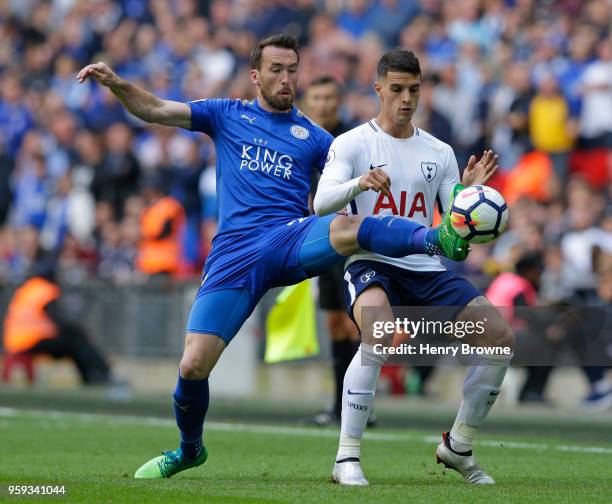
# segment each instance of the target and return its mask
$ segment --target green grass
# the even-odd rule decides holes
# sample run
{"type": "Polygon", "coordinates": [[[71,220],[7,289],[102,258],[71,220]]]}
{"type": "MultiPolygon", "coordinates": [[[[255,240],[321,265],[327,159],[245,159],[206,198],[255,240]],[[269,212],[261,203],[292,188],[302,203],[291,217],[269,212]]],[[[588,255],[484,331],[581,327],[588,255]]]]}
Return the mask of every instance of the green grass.
{"type": "MultiPolygon", "coordinates": [[[[0,501],[111,503],[135,503],[240,502],[353,503],[438,502],[443,503],[472,502],[552,502],[610,502],[612,493],[612,446],[606,444],[604,453],[568,451],[558,448],[570,443],[562,439],[530,436],[480,436],[485,444],[475,447],[480,463],[499,481],[494,487],[471,487],[455,473],[445,472],[434,461],[435,442],[427,436],[439,435],[439,431],[395,430],[377,429],[363,444],[363,466],[371,485],[367,488],[346,488],[331,484],[329,478],[337,441],[337,431],[274,426],[266,429],[256,425],[213,423],[205,434],[210,457],[204,466],[161,481],[133,480],[132,475],[139,466],[162,450],[176,447],[177,432],[170,420],[154,422],[143,419],[43,413],[5,412],[0,418],[0,428],[3,455],[0,461],[0,501]],[[7,488],[11,484],[40,485],[56,484],[65,485],[68,494],[58,497],[19,498],[8,495],[7,488]],[[513,447],[512,442],[530,444],[521,448],[513,447]],[[505,448],[492,440],[504,439],[505,448]]],[[[571,441],[571,449],[586,448],[571,441]]]]}

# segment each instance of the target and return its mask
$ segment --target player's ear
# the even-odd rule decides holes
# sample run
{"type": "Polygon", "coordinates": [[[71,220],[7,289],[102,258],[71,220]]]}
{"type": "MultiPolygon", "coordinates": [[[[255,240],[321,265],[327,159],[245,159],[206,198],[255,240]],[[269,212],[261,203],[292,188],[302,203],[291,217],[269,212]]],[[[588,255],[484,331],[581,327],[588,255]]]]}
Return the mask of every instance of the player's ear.
{"type": "Polygon", "coordinates": [[[254,85],[258,85],[260,84],[259,79],[259,73],[257,69],[251,69],[250,72],[250,79],[252,84],[254,85]]]}
{"type": "Polygon", "coordinates": [[[381,95],[382,84],[378,81],[375,81],[374,85],[374,89],[377,95],[380,97],[381,95]]]}

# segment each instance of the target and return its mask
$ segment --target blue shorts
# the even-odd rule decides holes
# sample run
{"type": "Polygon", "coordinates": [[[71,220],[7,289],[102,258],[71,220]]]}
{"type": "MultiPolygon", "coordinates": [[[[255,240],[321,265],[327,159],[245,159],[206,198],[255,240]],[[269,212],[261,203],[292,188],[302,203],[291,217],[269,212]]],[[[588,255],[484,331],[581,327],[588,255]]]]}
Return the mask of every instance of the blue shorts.
{"type": "Polygon", "coordinates": [[[187,326],[187,332],[216,334],[229,344],[266,291],[273,287],[291,285],[319,274],[346,258],[336,253],[329,240],[329,226],[335,215],[319,217],[313,215],[249,232],[238,236],[216,238],[204,269],[203,280],[191,310],[187,326]]]}
{"type": "Polygon", "coordinates": [[[344,277],[345,281],[344,290],[347,310],[352,319],[355,299],[363,292],[374,285],[380,286],[385,292],[392,306],[447,306],[464,307],[475,298],[484,295],[467,280],[450,271],[413,271],[378,261],[360,260],[352,263],[347,267],[344,277]]]}

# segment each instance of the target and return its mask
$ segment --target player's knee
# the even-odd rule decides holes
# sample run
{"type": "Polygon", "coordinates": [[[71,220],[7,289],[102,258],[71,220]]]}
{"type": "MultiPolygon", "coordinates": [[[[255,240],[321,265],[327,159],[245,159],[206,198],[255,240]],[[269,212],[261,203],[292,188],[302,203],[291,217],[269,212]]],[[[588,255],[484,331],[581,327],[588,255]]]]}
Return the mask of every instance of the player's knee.
{"type": "Polygon", "coordinates": [[[210,371],[207,367],[206,359],[202,356],[198,356],[186,354],[182,359],[179,367],[181,376],[186,379],[203,379],[209,376],[210,371]]]}
{"type": "Polygon", "coordinates": [[[501,324],[497,327],[493,328],[488,332],[484,334],[476,344],[479,346],[492,347],[510,348],[511,352],[514,349],[515,337],[514,333],[510,327],[506,324],[501,324]]]}
{"type": "Polygon", "coordinates": [[[516,339],[514,332],[507,324],[498,332],[494,345],[498,347],[510,348],[512,352],[513,351],[516,339]]]}
{"type": "Polygon", "coordinates": [[[351,255],[359,250],[357,235],[362,218],[353,216],[339,215],[334,218],[330,224],[330,242],[338,254],[345,256],[351,255]]]}
{"type": "Polygon", "coordinates": [[[223,339],[213,334],[188,333],[186,337],[185,347],[180,365],[180,370],[182,378],[195,379],[200,379],[207,378],[224,350],[226,345],[223,339]]]}
{"type": "Polygon", "coordinates": [[[492,329],[483,335],[479,337],[477,341],[475,341],[476,346],[508,348],[513,351],[515,339],[513,331],[506,325],[502,325],[493,329],[492,329]]]}

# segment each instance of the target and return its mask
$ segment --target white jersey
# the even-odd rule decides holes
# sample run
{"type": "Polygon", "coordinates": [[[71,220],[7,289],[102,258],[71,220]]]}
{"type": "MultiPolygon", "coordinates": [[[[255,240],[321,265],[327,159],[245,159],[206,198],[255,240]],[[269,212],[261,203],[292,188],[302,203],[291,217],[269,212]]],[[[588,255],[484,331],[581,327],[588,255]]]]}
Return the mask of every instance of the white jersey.
{"type": "MultiPolygon", "coordinates": [[[[415,127],[413,136],[405,139],[396,138],[383,131],[374,119],[337,137],[331,145],[327,161],[319,183],[314,203],[315,210],[318,215],[326,215],[344,208],[352,215],[393,215],[410,219],[429,227],[432,223],[435,204],[438,200],[445,212],[453,187],[460,181],[457,162],[452,147],[427,133],[415,127]],[[391,178],[391,196],[387,197],[383,193],[370,190],[363,192],[358,185],[359,178],[375,167],[381,167],[391,178]]],[[[440,271],[445,269],[439,258],[424,254],[412,255],[401,258],[391,258],[367,251],[361,251],[348,258],[346,265],[358,260],[371,260],[383,262],[406,269],[418,271],[440,271]]]]}

